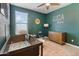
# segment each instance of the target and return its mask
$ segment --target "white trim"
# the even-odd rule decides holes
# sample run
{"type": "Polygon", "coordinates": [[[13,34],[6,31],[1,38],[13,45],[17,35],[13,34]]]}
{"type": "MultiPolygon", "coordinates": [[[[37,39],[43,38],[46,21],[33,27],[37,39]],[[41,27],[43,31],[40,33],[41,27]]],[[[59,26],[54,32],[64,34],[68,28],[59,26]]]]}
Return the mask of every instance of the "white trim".
{"type": "Polygon", "coordinates": [[[72,44],[66,43],[66,45],[69,45],[76,48],[79,48],[79,46],[74,45],[72,44]]]}

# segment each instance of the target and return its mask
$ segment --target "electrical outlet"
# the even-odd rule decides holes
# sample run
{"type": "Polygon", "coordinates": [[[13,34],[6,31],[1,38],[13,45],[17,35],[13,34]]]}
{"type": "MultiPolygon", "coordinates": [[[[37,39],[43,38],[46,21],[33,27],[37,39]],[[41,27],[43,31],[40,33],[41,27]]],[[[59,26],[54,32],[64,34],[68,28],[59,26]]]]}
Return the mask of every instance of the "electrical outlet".
{"type": "Polygon", "coordinates": [[[74,42],[73,38],[71,41],[74,42]]]}

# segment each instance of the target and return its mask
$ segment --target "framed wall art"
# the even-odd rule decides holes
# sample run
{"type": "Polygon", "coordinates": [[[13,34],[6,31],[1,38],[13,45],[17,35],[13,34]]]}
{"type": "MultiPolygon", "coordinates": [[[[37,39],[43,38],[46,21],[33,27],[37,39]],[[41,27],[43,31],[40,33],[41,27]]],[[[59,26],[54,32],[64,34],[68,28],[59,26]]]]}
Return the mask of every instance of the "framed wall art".
{"type": "Polygon", "coordinates": [[[35,24],[40,24],[40,22],[41,22],[39,18],[38,18],[36,19],[35,20],[35,24]]]}

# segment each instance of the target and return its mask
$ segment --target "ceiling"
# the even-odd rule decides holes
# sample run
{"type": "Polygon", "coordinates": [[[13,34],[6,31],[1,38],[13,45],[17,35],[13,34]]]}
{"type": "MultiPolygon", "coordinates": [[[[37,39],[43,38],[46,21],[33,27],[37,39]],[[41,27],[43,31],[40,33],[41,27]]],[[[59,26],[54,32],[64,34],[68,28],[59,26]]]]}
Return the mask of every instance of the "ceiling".
{"type": "Polygon", "coordinates": [[[11,4],[17,6],[28,9],[42,13],[46,14],[51,12],[55,10],[66,6],[72,4],[70,3],[60,3],[60,5],[58,6],[53,6],[49,8],[51,9],[48,9],[47,11],[45,6],[42,6],[38,8],[37,6],[43,3],[13,3],[11,4]]]}

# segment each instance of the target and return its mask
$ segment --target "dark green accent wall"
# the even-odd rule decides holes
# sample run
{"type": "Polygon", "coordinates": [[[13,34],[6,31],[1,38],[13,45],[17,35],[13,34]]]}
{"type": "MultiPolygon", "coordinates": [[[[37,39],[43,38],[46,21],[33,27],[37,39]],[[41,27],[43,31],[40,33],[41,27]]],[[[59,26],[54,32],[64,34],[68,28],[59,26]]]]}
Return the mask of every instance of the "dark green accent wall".
{"type": "Polygon", "coordinates": [[[44,36],[45,35],[48,35],[48,31],[50,31],[55,32],[53,31],[58,32],[66,32],[67,33],[67,37],[66,42],[70,43],[71,44],[78,45],[79,47],[79,4],[75,3],[72,4],[67,6],[54,11],[49,13],[49,14],[46,15],[46,14],[39,13],[37,12],[22,8],[11,5],[11,22],[10,20],[11,26],[10,25],[11,29],[10,27],[11,33],[10,31],[11,35],[15,35],[15,12],[16,10],[21,11],[27,13],[28,13],[28,29],[30,34],[34,34],[38,32],[39,30],[43,31],[44,36]],[[59,14],[62,14],[63,12],[64,18],[64,23],[62,24],[57,24],[52,21],[56,19],[53,17],[59,14]],[[41,24],[37,25],[34,23],[34,20],[37,18],[41,19],[41,24]],[[49,23],[49,29],[44,29],[43,24],[45,23],[49,23]],[[74,40],[74,42],[70,41],[73,40],[74,40]]]}
{"type": "Polygon", "coordinates": [[[67,37],[66,42],[70,43],[71,44],[78,45],[79,47],[79,4],[78,3],[74,3],[72,4],[67,6],[60,9],[56,10],[52,12],[47,15],[47,21],[45,22],[48,22],[50,24],[49,31],[56,32],[66,32],[67,33],[67,37]],[[56,15],[61,14],[63,13],[64,17],[64,23],[62,24],[58,24],[53,21],[53,20],[57,20],[53,17],[56,15]],[[74,42],[70,41],[73,40],[74,40],[74,42]]]}
{"type": "MultiPolygon", "coordinates": [[[[44,29],[43,25],[46,19],[46,15],[41,13],[36,12],[31,10],[26,9],[15,6],[11,5],[10,8],[11,12],[10,16],[11,14],[11,19],[10,24],[11,24],[10,28],[11,32],[10,33],[11,35],[15,35],[15,12],[16,10],[19,11],[26,13],[28,13],[28,32],[31,34],[35,34],[39,31],[42,30],[40,31],[44,31],[44,29]],[[36,23],[34,22],[36,18],[39,18],[41,21],[41,23],[37,25],[38,24],[34,24],[36,23]]],[[[44,33],[43,32],[43,34],[44,34],[44,33]]]]}

